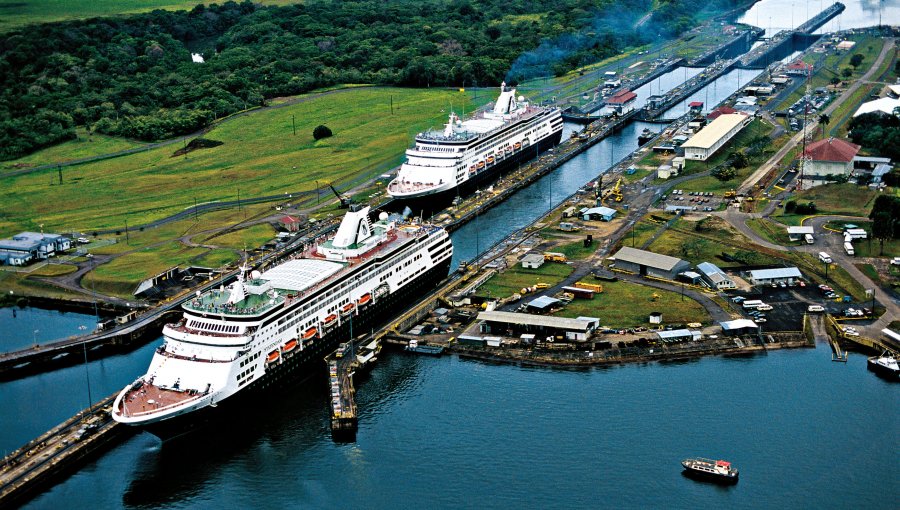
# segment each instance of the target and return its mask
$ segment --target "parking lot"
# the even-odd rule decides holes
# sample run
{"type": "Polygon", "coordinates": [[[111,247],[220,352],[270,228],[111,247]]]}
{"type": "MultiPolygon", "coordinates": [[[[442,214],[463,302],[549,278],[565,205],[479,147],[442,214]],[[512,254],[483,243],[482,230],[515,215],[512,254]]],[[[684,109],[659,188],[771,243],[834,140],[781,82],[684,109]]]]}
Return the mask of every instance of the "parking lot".
{"type": "MultiPolygon", "coordinates": [[[[740,296],[746,299],[760,300],[772,306],[772,310],[762,311],[765,321],[760,323],[763,331],[802,331],[802,319],[810,304],[821,305],[827,313],[842,317],[849,307],[860,311],[864,306],[857,304],[839,303],[827,298],[825,292],[814,285],[808,285],[804,287],[797,286],[789,287],[755,287],[753,291],[748,293],[738,292],[729,294],[730,297],[740,296]]],[[[733,308],[741,312],[744,317],[754,319],[750,314],[751,310],[744,310],[741,304],[732,302],[733,308]]]]}
{"type": "Polygon", "coordinates": [[[717,196],[711,192],[704,192],[696,191],[686,192],[680,189],[673,189],[670,195],[663,195],[661,198],[663,208],[669,205],[675,206],[692,207],[696,211],[704,211],[708,212],[717,210],[722,202],[724,197],[717,196]]]}

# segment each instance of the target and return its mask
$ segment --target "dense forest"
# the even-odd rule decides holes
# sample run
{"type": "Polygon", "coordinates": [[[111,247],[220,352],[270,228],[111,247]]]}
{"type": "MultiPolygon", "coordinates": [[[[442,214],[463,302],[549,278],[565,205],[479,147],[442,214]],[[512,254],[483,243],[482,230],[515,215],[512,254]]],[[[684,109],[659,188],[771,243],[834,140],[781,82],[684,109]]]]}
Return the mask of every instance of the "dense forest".
{"type": "Polygon", "coordinates": [[[895,161],[900,160],[900,117],[878,113],[868,113],[851,118],[848,126],[850,139],[855,143],[862,145],[863,147],[876,150],[880,155],[888,157],[895,161]]]}
{"type": "Polygon", "coordinates": [[[189,11],[157,11],[139,15],[44,24],[7,34],[0,44],[0,159],[11,159],[76,136],[73,128],[81,124],[96,132],[153,141],[195,131],[219,117],[266,102],[269,98],[292,95],[339,83],[367,83],[412,86],[484,86],[566,71],[655,38],[676,35],[693,24],[700,10],[731,5],[725,0],[639,0],[625,4],[611,0],[312,0],[300,5],[267,8],[249,2],[200,5],[189,11]],[[655,15],[636,29],[636,21],[655,5],[655,15]],[[206,63],[192,63],[191,52],[202,53],[206,63]]]}

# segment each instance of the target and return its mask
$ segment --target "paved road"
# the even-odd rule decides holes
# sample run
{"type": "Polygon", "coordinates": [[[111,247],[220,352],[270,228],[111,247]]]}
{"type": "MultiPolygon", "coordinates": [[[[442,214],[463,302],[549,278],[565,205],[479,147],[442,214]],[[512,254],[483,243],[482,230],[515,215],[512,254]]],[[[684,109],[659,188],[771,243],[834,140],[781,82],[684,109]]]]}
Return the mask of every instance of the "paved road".
{"type": "Polygon", "coordinates": [[[886,292],[855,266],[855,263],[866,260],[855,257],[848,256],[843,249],[843,237],[838,233],[831,233],[823,228],[827,222],[836,220],[857,221],[868,221],[868,218],[849,216],[819,216],[811,218],[805,225],[813,227],[817,233],[816,244],[812,245],[805,244],[787,247],[774,244],[762,238],[745,223],[747,219],[760,217],[760,215],[739,212],[730,207],[727,211],[718,213],[722,217],[730,224],[756,244],[772,249],[782,251],[798,251],[815,254],[821,251],[826,251],[834,261],[849,273],[851,277],[867,289],[874,289],[875,299],[885,307],[886,311],[880,318],[866,328],[868,336],[875,338],[881,338],[881,330],[887,327],[890,322],[900,317],[900,301],[886,292]]]}
{"type": "MultiPolygon", "coordinates": [[[[751,189],[782,161],[786,154],[800,143],[806,133],[814,133],[818,125],[818,114],[805,128],[796,134],[767,161],[763,164],[741,184],[738,190],[743,193],[751,189]]],[[[895,42],[895,38],[886,38],[881,52],[867,72],[852,84],[822,112],[830,117],[834,111],[852,96],[877,70],[881,66],[885,59],[892,55],[895,42]]]]}

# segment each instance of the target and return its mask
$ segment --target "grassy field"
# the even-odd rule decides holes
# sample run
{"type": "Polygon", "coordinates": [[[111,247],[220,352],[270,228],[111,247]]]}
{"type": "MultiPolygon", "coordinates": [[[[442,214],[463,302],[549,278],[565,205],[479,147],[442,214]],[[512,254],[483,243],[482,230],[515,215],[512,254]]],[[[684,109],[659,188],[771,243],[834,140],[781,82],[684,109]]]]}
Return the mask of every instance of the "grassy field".
{"type": "MultiPolygon", "coordinates": [[[[189,10],[199,3],[205,3],[196,0],[43,0],[30,0],[21,2],[7,2],[0,5],[0,31],[4,32],[22,27],[29,24],[98,17],[147,12],[157,9],[172,10],[189,10]]],[[[296,0],[255,0],[255,3],[267,5],[283,5],[301,3],[296,0]]]]}
{"type": "Polygon", "coordinates": [[[781,261],[777,258],[754,249],[749,240],[719,218],[712,217],[706,220],[700,231],[696,230],[697,222],[681,219],[671,228],[667,230],[649,246],[649,250],[654,252],[681,258],[695,264],[706,261],[711,262],[721,267],[728,267],[744,265],[740,262],[728,262],[718,257],[724,252],[734,255],[738,251],[752,252],[745,255],[754,259],[748,262],[754,264],[777,264],[781,261]]]}
{"type": "Polygon", "coordinates": [[[571,266],[559,263],[545,263],[538,269],[526,269],[518,265],[495,275],[477,290],[477,296],[496,298],[504,298],[519,292],[524,287],[532,286],[538,283],[545,283],[552,286],[560,282],[573,271],[571,266]]]}
{"type": "MultiPolygon", "coordinates": [[[[0,176],[4,172],[21,168],[68,162],[74,160],[94,156],[108,154],[145,145],[141,142],[95,134],[89,136],[87,130],[83,127],[78,127],[76,131],[77,138],[31,154],[15,160],[10,160],[0,163],[0,176]]],[[[66,168],[64,175],[69,173],[66,168]]]]}
{"type": "Polygon", "coordinates": [[[707,312],[700,304],[688,297],[682,297],[679,293],[667,291],[623,281],[602,282],[604,291],[596,296],[592,300],[576,299],[555,315],[572,318],[583,316],[599,318],[602,325],[614,328],[625,328],[648,325],[649,312],[658,311],[663,312],[663,322],[669,324],[683,324],[689,322],[708,322],[707,312]]]}
{"type": "Polygon", "coordinates": [[[23,230],[36,230],[41,223],[47,231],[83,231],[122,226],[126,218],[131,225],[142,224],[190,207],[196,201],[201,203],[314,189],[316,183],[333,182],[359,175],[378,175],[399,164],[416,133],[442,123],[451,104],[458,111],[471,111],[469,95],[455,90],[421,90],[390,88],[354,88],[312,97],[308,100],[279,108],[252,112],[220,124],[203,137],[224,142],[222,146],[190,152],[186,157],[171,157],[177,146],[172,146],[63,170],[63,185],[58,185],[56,169],[0,179],[0,236],[23,230]],[[316,142],[312,137],[313,127],[326,123],[336,135],[316,142]],[[296,118],[297,136],[292,136],[291,117],[296,118]],[[82,201],[73,197],[89,197],[82,201]]]}
{"type": "Polygon", "coordinates": [[[801,244],[790,240],[786,230],[783,226],[774,223],[764,218],[751,218],[745,222],[752,230],[771,243],[786,246],[801,244]]]}
{"type": "Polygon", "coordinates": [[[194,241],[200,243],[226,247],[239,250],[256,248],[273,239],[276,233],[274,229],[269,223],[255,225],[221,235],[214,234],[198,236],[194,241]]]}
{"type": "MultiPolygon", "coordinates": [[[[795,193],[791,199],[799,203],[814,202],[820,215],[868,216],[878,192],[869,188],[849,183],[841,184],[828,184],[795,193]]],[[[805,215],[785,215],[782,209],[771,215],[773,219],[788,225],[796,225],[805,215]]]]}
{"type": "MultiPolygon", "coordinates": [[[[858,42],[850,51],[831,52],[826,56],[810,78],[810,86],[813,90],[830,84],[832,78],[836,77],[849,83],[865,74],[874,63],[883,46],[884,42],[882,38],[864,34],[853,34],[846,39],[858,42]],[[861,65],[854,70],[850,67],[849,62],[853,55],[858,53],[862,54],[864,59],[861,65]],[[841,71],[845,68],[849,68],[854,71],[849,78],[844,78],[841,71]]],[[[800,87],[788,96],[773,110],[783,110],[794,104],[797,100],[805,94],[805,87],[800,87]]]]}
{"type": "Polygon", "coordinates": [[[579,260],[587,258],[595,252],[599,246],[599,245],[595,243],[588,247],[584,247],[583,239],[575,242],[570,243],[554,247],[552,251],[565,254],[568,260],[579,260]]]}

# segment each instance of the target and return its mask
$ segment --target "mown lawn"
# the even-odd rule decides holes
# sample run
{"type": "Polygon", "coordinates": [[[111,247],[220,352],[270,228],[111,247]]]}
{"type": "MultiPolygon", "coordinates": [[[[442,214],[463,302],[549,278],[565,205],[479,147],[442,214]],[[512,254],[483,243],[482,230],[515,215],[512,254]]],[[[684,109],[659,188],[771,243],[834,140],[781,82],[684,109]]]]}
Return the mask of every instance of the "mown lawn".
{"type": "Polygon", "coordinates": [[[533,286],[537,283],[545,283],[552,286],[560,282],[573,271],[572,267],[563,263],[545,262],[540,268],[534,269],[523,268],[518,264],[501,273],[495,275],[479,288],[477,292],[477,296],[496,298],[504,298],[519,292],[525,287],[533,286]]]}
{"type": "MultiPolygon", "coordinates": [[[[112,137],[96,133],[89,135],[85,127],[77,127],[76,132],[77,138],[33,153],[18,159],[5,161],[0,164],[0,174],[8,171],[26,167],[31,167],[49,164],[63,163],[87,157],[103,155],[146,145],[145,143],[121,138],[112,137]]],[[[69,169],[62,169],[64,180],[68,174],[69,169]]]]}
{"type": "Polygon", "coordinates": [[[298,192],[335,182],[339,189],[343,180],[362,175],[371,176],[381,174],[400,163],[415,134],[444,122],[450,103],[458,111],[471,111],[469,95],[455,90],[381,88],[357,87],[324,94],[290,106],[253,112],[224,122],[203,137],[224,142],[218,147],[193,151],[185,157],[172,157],[178,144],[132,155],[65,169],[63,184],[59,186],[56,169],[0,179],[0,236],[23,230],[36,230],[41,223],[49,231],[84,231],[122,226],[126,218],[131,225],[143,224],[190,207],[195,203],[298,192]],[[334,133],[333,137],[317,141],[312,139],[312,130],[319,124],[327,124],[334,133]],[[291,117],[296,118],[297,136],[292,136],[291,117]]]}
{"type": "Polygon", "coordinates": [[[701,304],[686,296],[682,297],[680,293],[662,290],[625,281],[602,282],[604,291],[590,300],[584,299],[576,299],[554,315],[572,318],[583,316],[599,318],[602,325],[614,328],[627,328],[647,325],[650,312],[661,311],[664,324],[683,324],[689,322],[709,322],[708,314],[701,304]]]}

